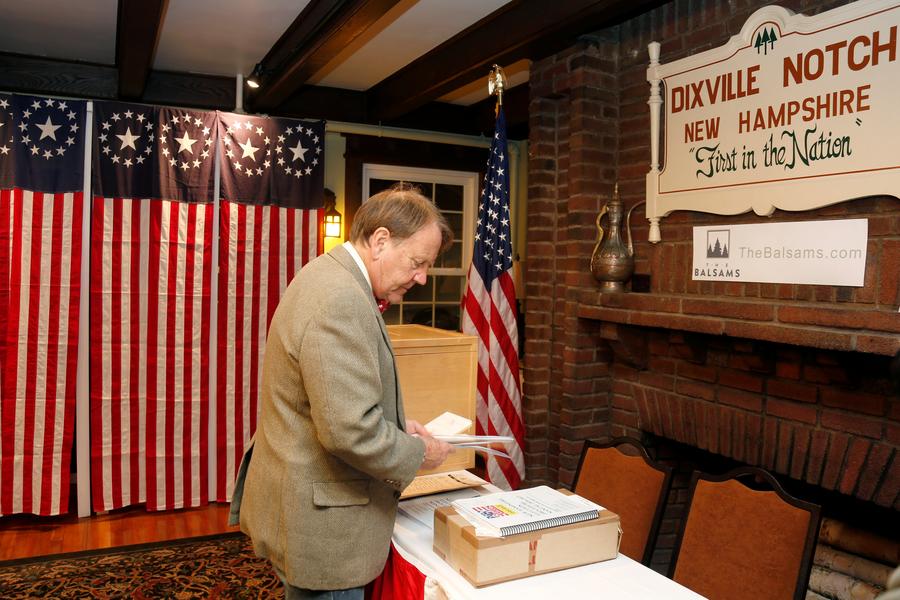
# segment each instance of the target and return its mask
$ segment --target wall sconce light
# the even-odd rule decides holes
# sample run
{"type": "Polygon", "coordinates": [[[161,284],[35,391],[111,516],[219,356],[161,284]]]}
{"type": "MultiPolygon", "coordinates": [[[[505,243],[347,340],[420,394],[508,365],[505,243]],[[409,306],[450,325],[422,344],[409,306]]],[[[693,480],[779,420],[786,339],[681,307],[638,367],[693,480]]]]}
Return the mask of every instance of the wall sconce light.
{"type": "Polygon", "coordinates": [[[263,68],[261,63],[257,63],[254,67],[252,72],[246,79],[246,84],[250,87],[255,89],[259,88],[261,79],[263,75],[263,68]]]}
{"type": "Polygon", "coordinates": [[[325,212],[324,221],[325,237],[341,237],[341,228],[342,214],[333,208],[325,212]]]}

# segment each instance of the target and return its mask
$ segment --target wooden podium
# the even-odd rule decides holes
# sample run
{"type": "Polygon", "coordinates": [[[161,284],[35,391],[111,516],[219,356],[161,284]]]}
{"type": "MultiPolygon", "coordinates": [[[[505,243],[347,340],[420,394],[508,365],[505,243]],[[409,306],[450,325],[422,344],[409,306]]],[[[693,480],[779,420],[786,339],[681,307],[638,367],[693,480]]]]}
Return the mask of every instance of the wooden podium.
{"type": "MultiPolygon", "coordinates": [[[[468,418],[474,423],[467,433],[475,433],[475,400],[477,357],[476,337],[457,332],[418,325],[392,325],[387,327],[396,357],[399,377],[406,417],[425,424],[446,411],[468,418]]],[[[418,475],[472,468],[475,464],[473,450],[457,450],[436,470],[421,470],[418,475]]]]}

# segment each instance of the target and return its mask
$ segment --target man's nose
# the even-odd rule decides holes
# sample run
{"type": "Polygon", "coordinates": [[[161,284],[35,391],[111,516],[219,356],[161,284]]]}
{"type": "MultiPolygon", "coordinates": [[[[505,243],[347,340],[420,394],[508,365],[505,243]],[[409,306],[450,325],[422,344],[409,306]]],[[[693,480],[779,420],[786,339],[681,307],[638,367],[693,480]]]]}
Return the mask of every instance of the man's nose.
{"type": "Polygon", "coordinates": [[[425,285],[427,278],[427,269],[423,268],[416,271],[414,275],[414,281],[421,285],[425,285]]]}

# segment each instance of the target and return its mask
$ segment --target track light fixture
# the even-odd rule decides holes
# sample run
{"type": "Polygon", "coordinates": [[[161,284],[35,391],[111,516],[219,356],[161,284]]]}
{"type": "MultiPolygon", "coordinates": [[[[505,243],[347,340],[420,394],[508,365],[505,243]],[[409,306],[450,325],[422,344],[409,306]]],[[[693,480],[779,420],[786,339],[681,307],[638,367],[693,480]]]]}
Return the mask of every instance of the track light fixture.
{"type": "Polygon", "coordinates": [[[261,63],[257,63],[254,67],[250,75],[246,79],[246,84],[250,87],[255,89],[259,88],[261,79],[263,75],[263,68],[261,63]]]}

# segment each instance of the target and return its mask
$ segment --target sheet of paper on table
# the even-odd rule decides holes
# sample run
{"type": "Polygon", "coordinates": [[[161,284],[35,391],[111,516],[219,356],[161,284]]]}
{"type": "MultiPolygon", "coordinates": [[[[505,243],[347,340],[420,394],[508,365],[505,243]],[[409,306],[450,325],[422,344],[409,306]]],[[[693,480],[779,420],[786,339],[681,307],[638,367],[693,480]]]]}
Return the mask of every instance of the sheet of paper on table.
{"type": "Polygon", "coordinates": [[[450,505],[453,501],[478,496],[479,492],[473,488],[466,488],[445,493],[438,496],[424,496],[412,499],[403,500],[399,503],[398,510],[407,516],[417,521],[429,529],[433,529],[435,510],[440,507],[450,505]]]}
{"type": "Polygon", "coordinates": [[[485,480],[465,470],[459,470],[450,472],[427,475],[416,477],[410,485],[403,490],[400,499],[403,500],[409,498],[465,488],[475,487],[488,484],[485,480]]]}

